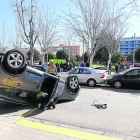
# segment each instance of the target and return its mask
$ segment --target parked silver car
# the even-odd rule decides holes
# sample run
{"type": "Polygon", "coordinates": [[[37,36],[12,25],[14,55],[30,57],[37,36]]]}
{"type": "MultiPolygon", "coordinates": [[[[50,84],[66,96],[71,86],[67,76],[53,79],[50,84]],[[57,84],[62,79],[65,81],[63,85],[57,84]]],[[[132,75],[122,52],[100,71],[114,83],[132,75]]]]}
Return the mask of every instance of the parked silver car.
{"type": "MultiPolygon", "coordinates": [[[[67,72],[58,73],[58,76],[64,79],[65,79],[69,76],[74,76],[78,77],[79,83],[88,84],[90,86],[95,86],[97,84],[105,83],[106,79],[106,75],[103,73],[101,73],[96,70],[92,68],[84,67],[77,67],[79,68],[75,68],[67,72]]],[[[73,82],[77,82],[75,81],[71,82],[71,85],[73,82]]]]}

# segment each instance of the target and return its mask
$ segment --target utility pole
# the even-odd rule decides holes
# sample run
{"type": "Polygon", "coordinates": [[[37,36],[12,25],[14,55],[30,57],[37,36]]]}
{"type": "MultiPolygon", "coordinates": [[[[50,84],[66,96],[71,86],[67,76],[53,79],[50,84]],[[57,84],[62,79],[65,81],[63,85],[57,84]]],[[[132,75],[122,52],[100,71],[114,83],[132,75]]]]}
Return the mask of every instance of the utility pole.
{"type": "Polygon", "coordinates": [[[134,45],[133,54],[133,65],[134,67],[135,55],[135,37],[136,33],[134,33],[134,38],[133,36],[134,41],[134,45]]]}

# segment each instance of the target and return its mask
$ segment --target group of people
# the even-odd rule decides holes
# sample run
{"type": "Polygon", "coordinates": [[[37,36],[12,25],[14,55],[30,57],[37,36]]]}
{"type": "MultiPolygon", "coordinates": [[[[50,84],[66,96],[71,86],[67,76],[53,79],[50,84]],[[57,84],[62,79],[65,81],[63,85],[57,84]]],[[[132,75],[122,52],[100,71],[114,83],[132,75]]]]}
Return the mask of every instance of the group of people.
{"type": "MultiPolygon", "coordinates": [[[[125,65],[123,63],[117,64],[119,63],[116,63],[115,68],[116,73],[118,73],[119,69],[124,69],[125,67],[125,65]]],[[[126,70],[127,69],[134,67],[132,64],[133,63],[127,63],[126,66],[126,70]]],[[[110,63],[108,69],[108,74],[111,74],[111,71],[112,63],[110,63]]]]}
{"type": "Polygon", "coordinates": [[[89,62],[87,61],[85,65],[82,60],[80,67],[89,67],[89,62]]]}
{"type": "Polygon", "coordinates": [[[58,72],[67,72],[67,71],[72,69],[73,66],[72,65],[70,61],[68,65],[67,61],[66,60],[64,64],[61,62],[59,65],[58,60],[55,65],[53,65],[54,61],[52,60],[50,60],[49,65],[47,71],[47,73],[51,73],[52,74],[57,75],[58,72]]]}

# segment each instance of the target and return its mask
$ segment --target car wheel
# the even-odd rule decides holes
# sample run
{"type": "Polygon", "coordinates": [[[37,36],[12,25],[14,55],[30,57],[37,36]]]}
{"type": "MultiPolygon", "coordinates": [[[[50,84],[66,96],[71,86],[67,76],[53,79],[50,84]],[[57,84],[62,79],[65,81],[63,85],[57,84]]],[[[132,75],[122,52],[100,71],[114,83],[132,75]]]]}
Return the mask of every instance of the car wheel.
{"type": "Polygon", "coordinates": [[[75,89],[79,86],[79,82],[77,77],[75,76],[71,76],[73,77],[68,77],[67,80],[69,88],[74,89],[75,89]]]}
{"type": "Polygon", "coordinates": [[[91,79],[88,81],[88,85],[91,87],[95,86],[96,84],[95,80],[91,79]]]}
{"type": "Polygon", "coordinates": [[[8,51],[4,56],[3,63],[5,66],[7,70],[15,71],[19,70],[24,67],[25,61],[24,55],[19,51],[15,49],[8,51]]]}
{"type": "Polygon", "coordinates": [[[119,81],[115,81],[113,85],[114,85],[115,88],[121,88],[122,87],[122,83],[119,81]]]}
{"type": "Polygon", "coordinates": [[[69,92],[69,93],[74,95],[76,92],[77,94],[77,92],[79,88],[79,81],[77,77],[75,76],[69,76],[67,79],[67,89],[69,92]]]}

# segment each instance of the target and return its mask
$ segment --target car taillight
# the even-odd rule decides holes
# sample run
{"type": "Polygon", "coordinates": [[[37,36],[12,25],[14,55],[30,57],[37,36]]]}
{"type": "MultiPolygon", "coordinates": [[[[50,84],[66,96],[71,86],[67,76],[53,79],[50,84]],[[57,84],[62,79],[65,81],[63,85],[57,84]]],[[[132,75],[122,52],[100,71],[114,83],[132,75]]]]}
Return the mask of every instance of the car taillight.
{"type": "Polygon", "coordinates": [[[105,74],[100,77],[101,78],[105,78],[105,74]]]}

